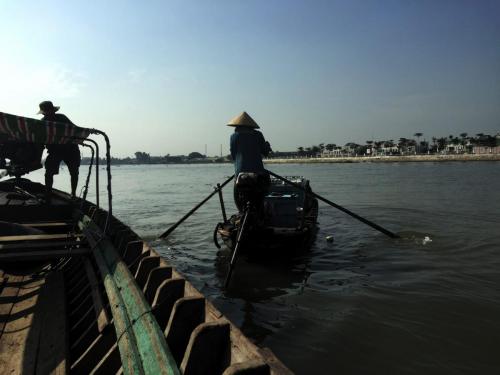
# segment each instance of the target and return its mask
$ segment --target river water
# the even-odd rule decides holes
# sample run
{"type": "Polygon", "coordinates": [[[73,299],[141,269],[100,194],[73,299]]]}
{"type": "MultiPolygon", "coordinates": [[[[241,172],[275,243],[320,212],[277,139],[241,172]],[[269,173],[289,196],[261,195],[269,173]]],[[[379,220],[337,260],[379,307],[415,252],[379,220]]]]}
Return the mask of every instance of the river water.
{"type": "MultiPolygon", "coordinates": [[[[149,242],[239,327],[260,346],[269,347],[287,366],[298,374],[500,374],[500,162],[441,162],[437,163],[376,163],[269,165],[270,169],[281,175],[300,175],[309,179],[315,192],[401,235],[403,239],[393,240],[337,210],[320,202],[318,235],[310,251],[286,260],[275,260],[270,263],[239,263],[230,290],[223,291],[224,263],[212,241],[213,226],[221,219],[220,207],[216,196],[163,241],[154,239],[210,193],[216,183],[224,181],[232,172],[232,165],[184,165],[122,166],[113,168],[114,214],[149,242]],[[326,236],[334,236],[334,242],[325,241],[326,236]]],[[[56,187],[67,191],[70,177],[63,170],[54,182],[56,187]]],[[[224,192],[228,213],[235,211],[230,187],[224,192]]],[[[31,175],[33,180],[43,181],[43,170],[31,175]]],[[[88,167],[81,166],[81,181],[88,167]]],[[[89,199],[94,199],[92,183],[89,199]]]]}

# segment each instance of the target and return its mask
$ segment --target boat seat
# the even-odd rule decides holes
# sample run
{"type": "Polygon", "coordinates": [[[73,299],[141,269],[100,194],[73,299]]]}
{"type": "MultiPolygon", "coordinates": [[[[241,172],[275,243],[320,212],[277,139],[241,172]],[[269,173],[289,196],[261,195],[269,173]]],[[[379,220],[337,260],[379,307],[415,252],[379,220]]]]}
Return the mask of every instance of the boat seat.
{"type": "Polygon", "coordinates": [[[55,234],[24,234],[26,235],[0,236],[0,260],[7,262],[29,261],[55,259],[68,256],[79,256],[88,254],[91,251],[87,243],[83,240],[81,235],[55,234]]]}
{"type": "Polygon", "coordinates": [[[50,221],[48,222],[34,222],[22,223],[23,226],[33,229],[42,231],[47,234],[55,234],[63,232],[67,232],[71,230],[71,227],[75,224],[70,221],[50,221]]]}
{"type": "Polygon", "coordinates": [[[22,235],[4,236],[0,236],[0,243],[5,242],[33,241],[52,240],[65,240],[69,239],[80,238],[84,236],[82,234],[78,234],[68,235],[68,233],[61,233],[59,234],[30,234],[22,235]]]}

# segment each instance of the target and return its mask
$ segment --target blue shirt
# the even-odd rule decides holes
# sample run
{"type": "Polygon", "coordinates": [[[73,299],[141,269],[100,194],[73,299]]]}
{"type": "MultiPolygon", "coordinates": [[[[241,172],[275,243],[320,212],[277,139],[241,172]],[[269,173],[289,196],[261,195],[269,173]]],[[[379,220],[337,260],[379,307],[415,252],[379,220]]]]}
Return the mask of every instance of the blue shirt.
{"type": "Polygon", "coordinates": [[[266,142],[262,133],[253,129],[241,128],[243,129],[238,129],[231,135],[230,142],[230,147],[231,155],[234,161],[235,167],[235,172],[236,176],[241,172],[250,172],[259,173],[265,171],[262,160],[262,155],[267,156],[270,151],[269,143],[266,142]]]}

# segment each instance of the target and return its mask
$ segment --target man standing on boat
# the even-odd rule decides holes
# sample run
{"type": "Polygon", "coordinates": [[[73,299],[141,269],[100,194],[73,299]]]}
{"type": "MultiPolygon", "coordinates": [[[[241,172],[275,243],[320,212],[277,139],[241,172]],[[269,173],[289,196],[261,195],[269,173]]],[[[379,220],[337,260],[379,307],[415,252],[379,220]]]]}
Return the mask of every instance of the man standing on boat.
{"type": "Polygon", "coordinates": [[[243,211],[246,202],[242,193],[243,177],[253,176],[257,179],[257,183],[255,187],[257,195],[261,195],[262,201],[270,185],[269,175],[265,169],[261,158],[268,155],[272,151],[269,142],[265,141],[263,134],[255,129],[261,128],[245,111],[238,116],[232,119],[227,125],[236,128],[230,139],[230,150],[232,158],[234,161],[236,179],[234,192],[235,202],[239,210],[243,211]]]}
{"type": "MultiPolygon", "coordinates": [[[[81,157],[78,145],[73,143],[67,144],[55,144],[45,145],[48,151],[48,155],[45,162],[45,175],[46,197],[47,202],[50,203],[53,183],[53,176],[58,174],[61,161],[64,161],[68,168],[71,178],[71,194],[73,198],[76,196],[76,190],[78,182],[80,162],[81,162],[81,157]]],[[[43,121],[50,121],[62,123],[68,123],[74,125],[65,114],[56,113],[60,107],[58,106],[54,106],[51,101],[44,101],[39,104],[40,109],[38,114],[44,114],[43,121]]]]}

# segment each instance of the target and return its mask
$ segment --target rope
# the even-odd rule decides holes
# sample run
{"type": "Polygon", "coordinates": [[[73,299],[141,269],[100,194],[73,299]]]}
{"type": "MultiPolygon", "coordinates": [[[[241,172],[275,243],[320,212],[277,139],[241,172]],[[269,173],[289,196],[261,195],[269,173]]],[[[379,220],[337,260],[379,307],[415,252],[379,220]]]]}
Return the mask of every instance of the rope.
{"type": "Polygon", "coordinates": [[[219,222],[216,226],[213,235],[213,240],[215,245],[219,250],[221,247],[221,246],[218,242],[218,238],[217,233],[218,235],[218,229],[221,228],[222,228],[223,223],[219,222]]]}
{"type": "MultiPolygon", "coordinates": [[[[139,315],[136,319],[132,319],[130,322],[122,332],[116,341],[118,343],[121,339],[125,333],[129,332],[129,330],[133,328],[134,325],[146,315],[152,313],[153,311],[152,309],[148,309],[139,315]]],[[[128,314],[127,312],[127,316],[128,318],[128,314]]],[[[129,319],[130,321],[130,316],[129,319]]]]}

